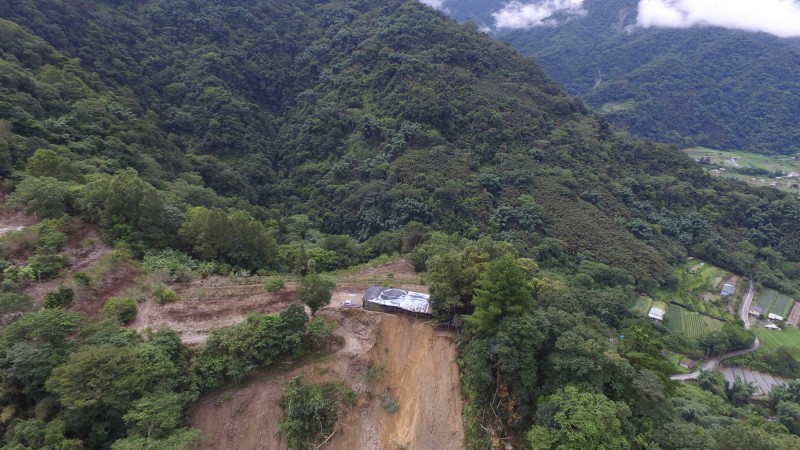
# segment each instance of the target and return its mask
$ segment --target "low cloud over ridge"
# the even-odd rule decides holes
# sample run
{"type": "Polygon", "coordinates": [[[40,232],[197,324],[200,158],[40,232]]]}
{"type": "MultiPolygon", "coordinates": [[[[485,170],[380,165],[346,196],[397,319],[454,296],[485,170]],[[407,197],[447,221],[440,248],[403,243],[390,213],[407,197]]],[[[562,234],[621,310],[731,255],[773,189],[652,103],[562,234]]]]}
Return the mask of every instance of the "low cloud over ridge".
{"type": "Polygon", "coordinates": [[[434,9],[441,10],[445,10],[444,3],[448,0],[420,0],[420,2],[426,5],[433,7],[434,9]]]}
{"type": "Polygon", "coordinates": [[[558,20],[551,20],[554,14],[561,13],[571,16],[576,16],[583,15],[587,12],[583,8],[583,0],[542,0],[532,3],[524,4],[519,1],[512,1],[507,4],[500,10],[492,14],[495,21],[495,28],[499,29],[504,28],[509,28],[513,29],[522,28],[552,24],[557,24],[558,20]]]}
{"type": "Polygon", "coordinates": [[[696,26],[716,26],[755,32],[764,32],[781,37],[800,37],[800,2],[793,0],[641,0],[639,4],[637,23],[642,27],[686,28],[696,26]]]}

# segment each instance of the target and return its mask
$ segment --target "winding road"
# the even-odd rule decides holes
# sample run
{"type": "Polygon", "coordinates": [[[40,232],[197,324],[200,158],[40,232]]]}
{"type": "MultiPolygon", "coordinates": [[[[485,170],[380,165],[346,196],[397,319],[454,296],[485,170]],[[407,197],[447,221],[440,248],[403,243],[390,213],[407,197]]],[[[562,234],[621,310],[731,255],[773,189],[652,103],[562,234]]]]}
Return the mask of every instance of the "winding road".
{"type": "MultiPolygon", "coordinates": [[[[757,337],[751,346],[746,348],[730,352],[723,355],[713,357],[705,360],[701,365],[700,370],[687,374],[674,375],[670,377],[673,380],[690,380],[697,379],[702,371],[715,370],[721,361],[730,358],[752,352],[760,348],[760,341],[757,337]]],[[[745,328],[749,330],[751,327],[749,314],[749,310],[755,293],[754,281],[750,280],[747,292],[742,300],[739,313],[745,328]]]]}

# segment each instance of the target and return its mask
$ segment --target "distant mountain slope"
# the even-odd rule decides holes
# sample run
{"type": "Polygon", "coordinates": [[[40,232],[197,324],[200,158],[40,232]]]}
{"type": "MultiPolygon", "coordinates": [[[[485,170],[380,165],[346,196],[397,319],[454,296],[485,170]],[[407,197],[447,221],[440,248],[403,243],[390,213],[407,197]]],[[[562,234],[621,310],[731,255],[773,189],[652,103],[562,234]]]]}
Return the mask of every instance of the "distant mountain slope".
{"type": "MultiPolygon", "coordinates": [[[[534,55],[547,73],[604,115],[615,127],[629,131],[637,136],[684,146],[704,146],[721,149],[739,149],[759,152],[792,154],[800,151],[800,123],[796,119],[800,113],[800,40],[782,39],[771,35],[708,27],[685,29],[643,29],[635,27],[638,0],[584,0],[583,6],[587,14],[556,26],[540,26],[516,30],[501,29],[494,32],[497,37],[510,43],[525,54],[534,55]]],[[[451,14],[460,20],[473,20],[482,25],[493,25],[493,18],[485,11],[501,9],[506,2],[487,2],[480,4],[452,0],[444,4],[451,14]]]]}
{"type": "MultiPolygon", "coordinates": [[[[216,0],[121,2],[0,1],[1,15],[34,33],[87,72],[84,76],[135,98],[139,112],[175,150],[175,172],[196,172],[208,187],[229,198],[224,205],[252,209],[282,230],[290,217],[303,216],[313,230],[365,239],[418,222],[439,230],[474,237],[485,235],[512,242],[527,256],[549,239],[557,240],[569,250],[629,271],[643,287],[664,281],[670,274],[668,264],[692,253],[740,272],[752,270],[759,247],[771,247],[784,254],[767,269],[779,287],[797,270],[797,225],[781,194],[765,194],[710,179],[689,158],[668,147],[629,140],[611,133],[606,124],[546,76],[534,61],[413,1],[314,2],[242,1],[235,5],[216,0]],[[767,222],[740,215],[747,208],[773,219],[767,222]]],[[[53,121],[36,118],[47,132],[35,135],[26,116],[17,117],[13,107],[0,116],[17,135],[9,150],[19,168],[37,147],[54,147],[76,161],[92,157],[82,146],[70,144],[63,150],[53,121]]],[[[223,204],[221,200],[183,193],[184,204],[165,194],[170,226],[179,227],[188,206],[223,204]]],[[[122,162],[119,167],[99,167],[107,173],[133,166],[157,188],[179,189],[139,164],[122,162]]],[[[25,71],[33,78],[43,64],[34,60],[25,71]]],[[[20,87],[10,86],[2,92],[13,99],[20,87]]],[[[135,147],[122,145],[125,151],[141,154],[135,147]]],[[[145,147],[159,159],[157,148],[145,147]]],[[[180,175],[197,183],[196,175],[180,175]]]]}

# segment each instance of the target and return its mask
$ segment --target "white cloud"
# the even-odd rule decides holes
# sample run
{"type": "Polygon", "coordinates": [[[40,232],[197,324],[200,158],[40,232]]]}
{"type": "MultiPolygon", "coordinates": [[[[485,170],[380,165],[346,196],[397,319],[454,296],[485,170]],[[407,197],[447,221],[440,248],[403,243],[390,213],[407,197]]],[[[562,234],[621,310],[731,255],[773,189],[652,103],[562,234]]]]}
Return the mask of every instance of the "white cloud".
{"type": "Polygon", "coordinates": [[[800,37],[800,3],[796,0],[640,0],[637,20],[639,27],[654,27],[683,28],[695,26],[715,26],[757,32],[765,32],[781,37],[800,37]]]}
{"type": "Polygon", "coordinates": [[[430,6],[435,9],[444,11],[445,9],[444,3],[448,0],[420,0],[420,2],[426,5],[430,6]]]}
{"type": "Polygon", "coordinates": [[[535,26],[548,25],[553,25],[559,22],[551,16],[557,13],[565,14],[568,16],[579,16],[587,13],[583,8],[583,0],[539,0],[533,3],[524,4],[519,1],[512,1],[508,3],[500,10],[492,14],[494,18],[496,28],[527,28],[535,26]]]}

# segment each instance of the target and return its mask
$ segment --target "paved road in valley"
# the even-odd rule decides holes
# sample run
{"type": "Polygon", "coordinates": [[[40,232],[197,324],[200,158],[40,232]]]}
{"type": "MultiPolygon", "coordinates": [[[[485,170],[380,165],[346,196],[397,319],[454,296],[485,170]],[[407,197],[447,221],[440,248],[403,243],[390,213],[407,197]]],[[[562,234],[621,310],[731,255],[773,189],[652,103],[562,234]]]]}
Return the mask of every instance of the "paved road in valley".
{"type": "MultiPolygon", "coordinates": [[[[749,347],[731,352],[718,356],[707,359],[702,362],[700,370],[687,374],[674,375],[670,377],[673,380],[688,380],[697,379],[702,371],[715,370],[721,361],[733,357],[749,353],[760,348],[760,341],[757,337],[754,342],[749,347]]],[[[740,316],[744,324],[745,329],[751,329],[749,313],[749,309],[753,299],[755,291],[754,284],[751,279],[748,290],[742,300],[740,308],[740,316]]]]}

